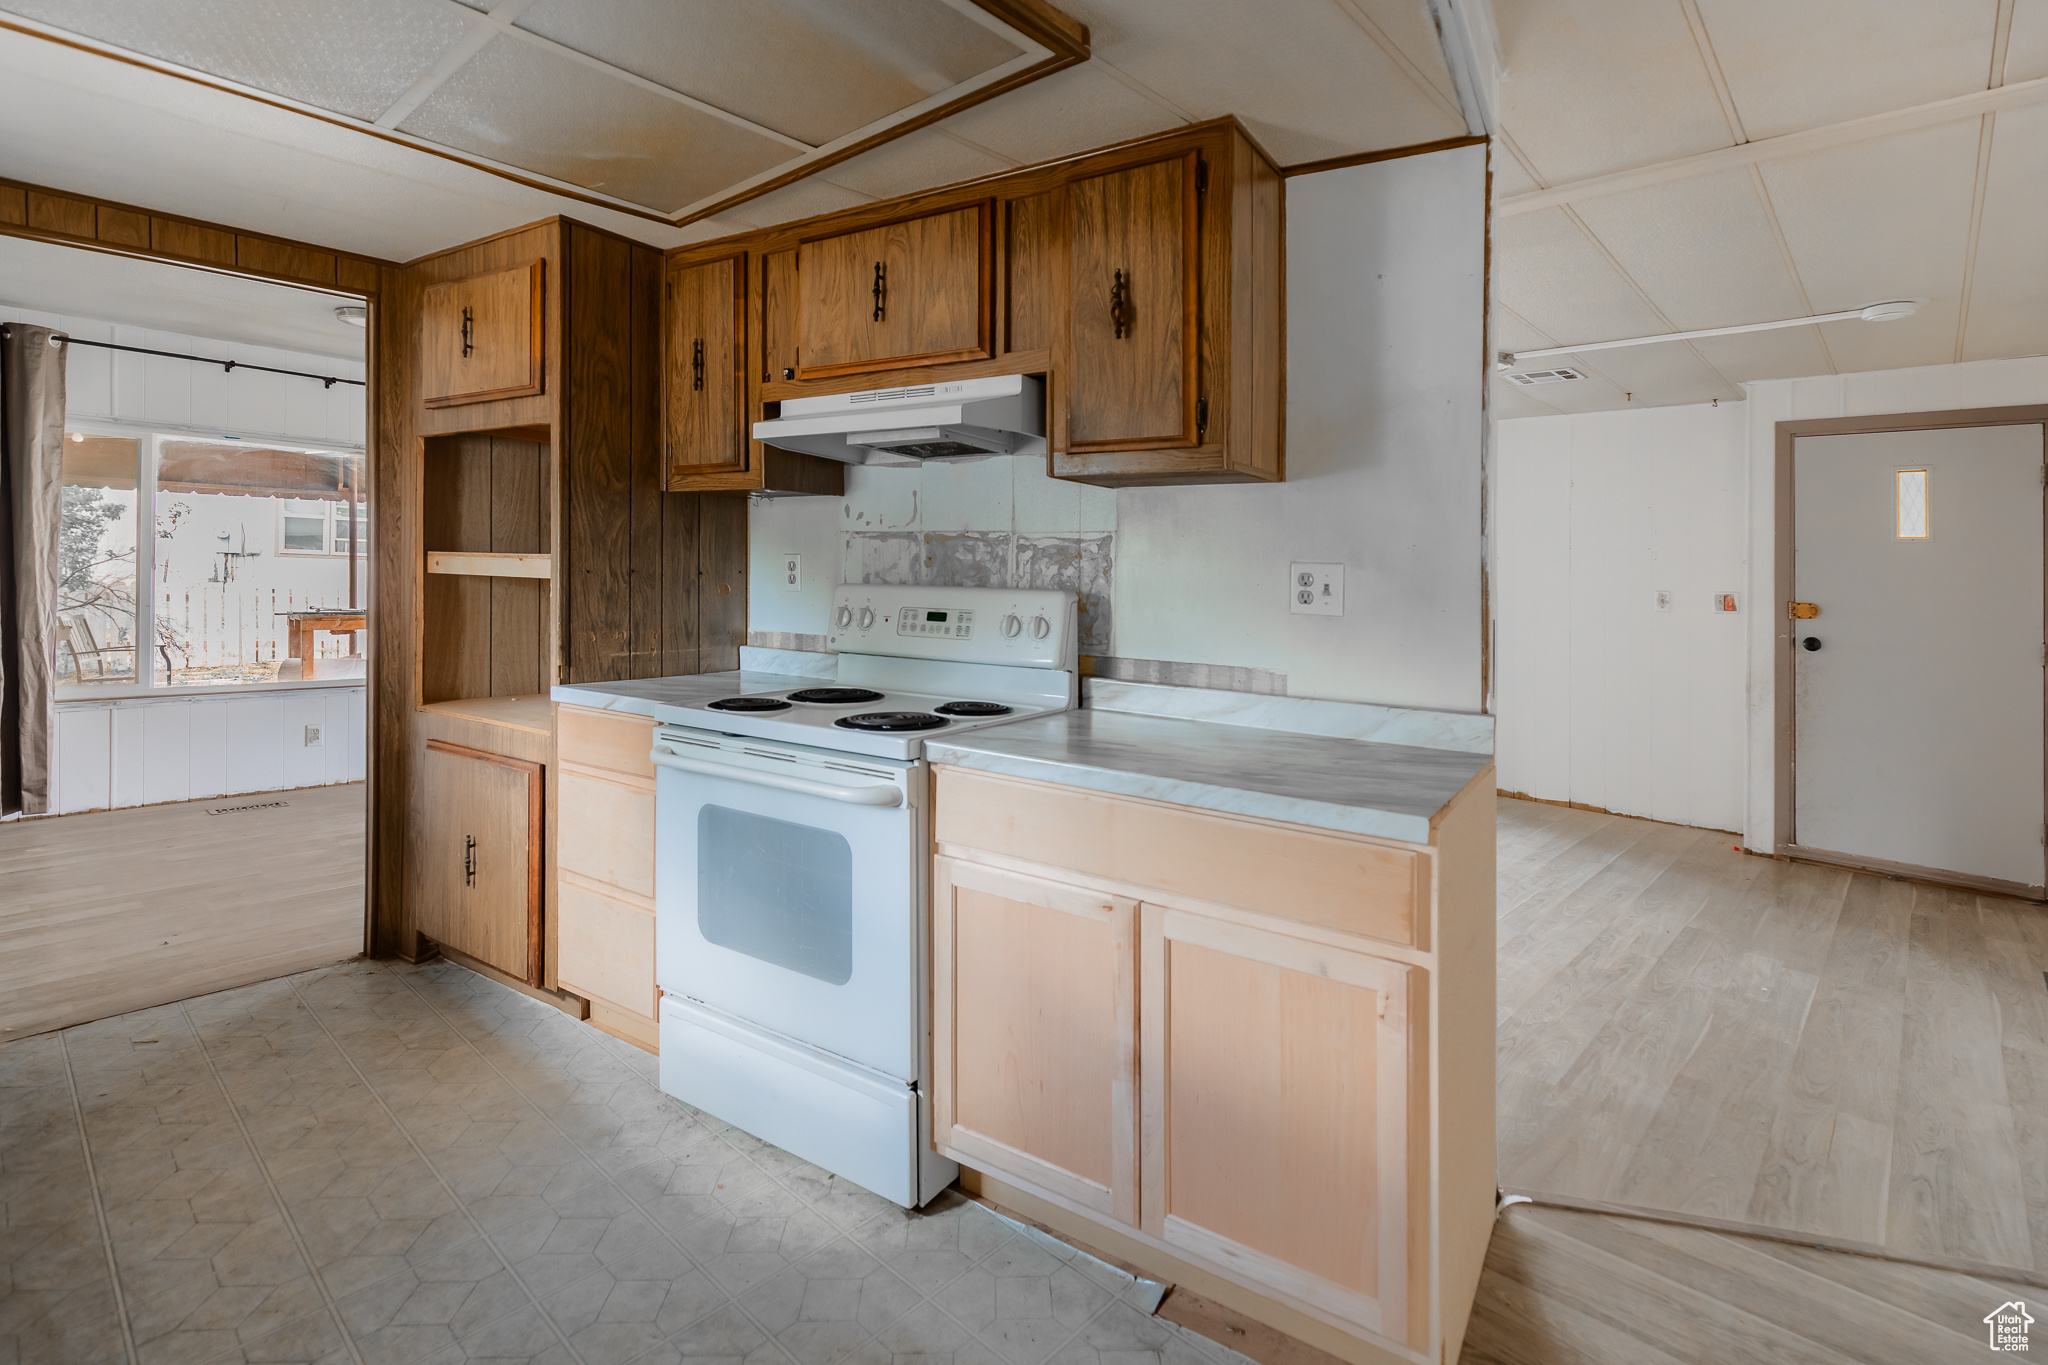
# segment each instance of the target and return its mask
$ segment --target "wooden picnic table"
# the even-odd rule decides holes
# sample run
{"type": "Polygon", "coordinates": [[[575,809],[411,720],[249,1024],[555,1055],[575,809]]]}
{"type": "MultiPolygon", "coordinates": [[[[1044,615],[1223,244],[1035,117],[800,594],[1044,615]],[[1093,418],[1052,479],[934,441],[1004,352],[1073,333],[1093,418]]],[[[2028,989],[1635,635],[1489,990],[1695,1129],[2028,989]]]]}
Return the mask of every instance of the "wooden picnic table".
{"type": "Polygon", "coordinates": [[[314,636],[319,632],[350,633],[367,630],[367,609],[325,609],[274,613],[286,617],[288,624],[287,657],[304,661],[314,658],[314,636]]]}

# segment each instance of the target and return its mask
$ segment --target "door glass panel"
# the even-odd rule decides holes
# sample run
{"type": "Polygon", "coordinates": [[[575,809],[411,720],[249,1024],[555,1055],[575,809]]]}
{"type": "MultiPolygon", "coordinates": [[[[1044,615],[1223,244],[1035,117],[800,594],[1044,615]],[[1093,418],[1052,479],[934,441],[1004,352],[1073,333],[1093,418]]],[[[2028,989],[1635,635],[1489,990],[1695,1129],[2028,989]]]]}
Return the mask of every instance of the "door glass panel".
{"type": "Polygon", "coordinates": [[[1928,535],[1928,471],[1923,469],[1898,470],[1896,503],[1897,521],[1897,539],[1926,539],[1928,535]]]}
{"type": "Polygon", "coordinates": [[[850,844],[836,832],[707,804],[698,816],[698,925],[703,937],[711,943],[835,985],[844,985],[851,976],[852,922],[852,876],[850,844]]]}

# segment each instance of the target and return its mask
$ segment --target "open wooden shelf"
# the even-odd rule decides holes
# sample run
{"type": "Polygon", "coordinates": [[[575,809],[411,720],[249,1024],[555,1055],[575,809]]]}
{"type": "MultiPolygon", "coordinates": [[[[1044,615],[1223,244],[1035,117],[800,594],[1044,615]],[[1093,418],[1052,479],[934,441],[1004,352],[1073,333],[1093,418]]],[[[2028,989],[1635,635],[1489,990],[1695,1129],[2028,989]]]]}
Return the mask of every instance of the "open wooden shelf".
{"type": "Polygon", "coordinates": [[[426,712],[545,735],[552,735],[552,714],[549,696],[537,695],[521,697],[478,697],[423,703],[419,709],[426,712]]]}
{"type": "Polygon", "coordinates": [[[552,579],[552,555],[547,553],[531,553],[428,551],[427,557],[427,573],[509,578],[552,579]]]}

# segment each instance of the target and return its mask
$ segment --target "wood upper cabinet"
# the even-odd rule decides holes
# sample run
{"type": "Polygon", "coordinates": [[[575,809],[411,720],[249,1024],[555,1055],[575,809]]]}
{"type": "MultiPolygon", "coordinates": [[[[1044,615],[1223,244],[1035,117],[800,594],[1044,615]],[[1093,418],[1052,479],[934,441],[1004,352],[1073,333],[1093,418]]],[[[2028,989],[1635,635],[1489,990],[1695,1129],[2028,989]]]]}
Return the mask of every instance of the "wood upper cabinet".
{"type": "Polygon", "coordinates": [[[512,268],[426,286],[422,295],[421,336],[421,392],[425,407],[440,408],[538,394],[544,386],[543,355],[544,261],[537,260],[512,268]]]}
{"type": "Polygon", "coordinates": [[[1068,450],[1163,449],[1196,445],[1203,433],[1197,386],[1197,185],[1199,154],[1191,150],[1182,156],[1076,180],[1068,186],[1070,280],[1069,285],[1068,450]]]}
{"type": "Polygon", "coordinates": [[[748,428],[746,420],[746,256],[742,254],[690,266],[669,268],[664,288],[663,386],[666,465],[670,482],[685,474],[745,469],[748,453],[748,428]]]}
{"type": "Polygon", "coordinates": [[[1411,1138],[1412,1101],[1411,1020],[1419,1003],[1420,970],[1388,959],[1148,903],[1143,908],[1141,990],[1143,1002],[1143,1231],[1208,1263],[1228,1265],[1247,1281],[1394,1340],[1408,1341],[1409,1262],[1416,1249],[1409,1201],[1425,1140],[1411,1138]]]}
{"type": "Polygon", "coordinates": [[[428,740],[421,758],[420,802],[409,827],[413,925],[417,931],[438,943],[537,986],[542,978],[542,909],[543,765],[440,740],[428,740]]]}
{"type": "Polygon", "coordinates": [[[797,378],[809,379],[985,358],[991,354],[992,203],[984,202],[801,243],[797,275],[798,307],[797,378]]]}
{"type": "Polygon", "coordinates": [[[557,804],[557,977],[561,987],[590,1000],[593,1022],[653,1050],[657,1039],[657,994],[654,977],[654,771],[650,756],[653,722],[647,718],[558,704],[555,708],[557,804]]]}
{"type": "Polygon", "coordinates": [[[941,1152],[965,1163],[1013,1172],[1103,1215],[1134,1226],[1137,1221],[1136,1154],[1137,999],[1135,902],[1058,882],[942,857],[936,860],[933,897],[934,1143],[941,1152]]]}

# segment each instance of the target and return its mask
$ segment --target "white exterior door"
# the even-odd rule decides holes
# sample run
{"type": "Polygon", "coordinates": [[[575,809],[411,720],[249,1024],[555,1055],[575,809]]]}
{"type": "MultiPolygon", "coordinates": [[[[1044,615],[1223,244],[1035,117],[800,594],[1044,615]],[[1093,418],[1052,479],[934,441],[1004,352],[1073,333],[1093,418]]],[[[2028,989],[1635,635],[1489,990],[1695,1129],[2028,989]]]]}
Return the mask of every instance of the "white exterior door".
{"type": "Polygon", "coordinates": [[[1819,607],[1816,618],[1795,621],[1794,841],[1799,848],[2034,887],[2048,884],[2044,870],[2043,427],[2038,424],[1801,437],[1794,444],[1795,599],[1819,607]]]}

